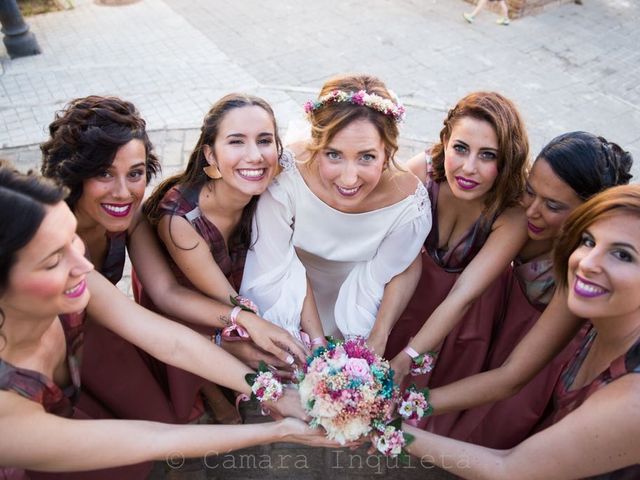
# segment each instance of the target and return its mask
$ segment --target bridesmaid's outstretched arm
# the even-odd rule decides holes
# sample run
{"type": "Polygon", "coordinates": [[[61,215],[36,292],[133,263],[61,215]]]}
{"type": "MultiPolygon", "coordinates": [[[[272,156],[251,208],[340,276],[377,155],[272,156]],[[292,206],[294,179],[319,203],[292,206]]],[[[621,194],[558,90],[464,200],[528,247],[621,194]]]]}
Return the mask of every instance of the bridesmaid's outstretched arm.
{"type": "Polygon", "coordinates": [[[516,394],[564,348],[576,335],[585,321],[572,314],[567,306],[567,289],[557,289],[550,303],[531,329],[514,349],[503,365],[497,368],[468,377],[444,386],[432,389],[430,393],[430,401],[434,409],[434,414],[439,414],[466,409],[503,399],[516,394]]]}
{"type": "Polygon", "coordinates": [[[415,440],[407,449],[410,454],[421,458],[465,479],[482,480],[541,480],[583,478],[617,470],[640,462],[640,377],[636,374],[628,374],[592,394],[581,406],[554,425],[534,435],[510,450],[495,450],[436,435],[405,424],[402,430],[415,436],[415,440]]]}

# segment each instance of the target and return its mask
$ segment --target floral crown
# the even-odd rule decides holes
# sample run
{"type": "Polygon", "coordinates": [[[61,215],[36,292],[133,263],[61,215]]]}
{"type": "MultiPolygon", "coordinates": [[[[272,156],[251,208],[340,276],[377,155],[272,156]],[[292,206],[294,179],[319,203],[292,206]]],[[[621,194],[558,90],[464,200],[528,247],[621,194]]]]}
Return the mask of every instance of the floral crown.
{"type": "Polygon", "coordinates": [[[398,123],[404,119],[405,113],[405,108],[400,104],[396,104],[392,101],[375,94],[362,90],[355,92],[348,92],[340,90],[334,90],[329,93],[321,97],[314,101],[309,99],[304,105],[304,110],[308,115],[328,104],[345,102],[368,107],[394,119],[398,123]]]}

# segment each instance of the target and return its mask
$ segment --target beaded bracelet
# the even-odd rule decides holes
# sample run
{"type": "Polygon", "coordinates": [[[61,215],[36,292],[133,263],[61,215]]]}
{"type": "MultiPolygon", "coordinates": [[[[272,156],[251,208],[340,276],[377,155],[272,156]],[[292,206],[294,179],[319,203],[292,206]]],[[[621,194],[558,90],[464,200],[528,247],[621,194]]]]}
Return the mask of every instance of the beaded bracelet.
{"type": "Polygon", "coordinates": [[[412,361],[410,369],[410,374],[413,376],[424,374],[431,372],[435,364],[436,352],[427,352],[423,354],[420,354],[411,347],[407,346],[403,351],[412,358],[412,361]]]}
{"type": "Polygon", "coordinates": [[[220,329],[216,329],[214,333],[210,336],[210,340],[220,347],[221,345],[222,340],[221,331],[220,329]]]}

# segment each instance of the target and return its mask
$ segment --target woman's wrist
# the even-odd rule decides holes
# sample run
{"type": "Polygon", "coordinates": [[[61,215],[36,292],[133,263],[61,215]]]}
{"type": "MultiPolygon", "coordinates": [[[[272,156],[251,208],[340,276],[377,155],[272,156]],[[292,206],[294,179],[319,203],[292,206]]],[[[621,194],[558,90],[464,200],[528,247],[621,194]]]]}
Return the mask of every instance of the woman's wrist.
{"type": "Polygon", "coordinates": [[[430,352],[420,353],[409,345],[407,345],[403,350],[405,357],[411,358],[410,367],[410,372],[412,376],[422,375],[431,372],[435,364],[437,352],[430,352]]]}
{"type": "Polygon", "coordinates": [[[273,438],[272,442],[282,442],[286,441],[292,432],[290,423],[283,419],[268,423],[272,428],[271,433],[274,439],[273,438]]]}
{"type": "Polygon", "coordinates": [[[250,335],[246,328],[242,324],[239,320],[240,315],[245,311],[240,305],[231,306],[231,310],[226,318],[227,322],[227,326],[223,328],[221,333],[222,337],[228,341],[250,340],[250,335]]]}
{"type": "Polygon", "coordinates": [[[393,367],[395,371],[403,376],[408,374],[412,363],[412,358],[402,351],[394,357],[393,362],[393,367]]]}
{"type": "Polygon", "coordinates": [[[368,339],[375,338],[373,339],[380,338],[384,338],[384,339],[388,338],[391,330],[391,328],[386,328],[380,321],[376,321],[369,335],[368,339]]]}
{"type": "Polygon", "coordinates": [[[255,323],[259,318],[255,313],[245,310],[241,310],[237,315],[236,319],[236,323],[240,326],[246,329],[250,329],[255,323]]]}

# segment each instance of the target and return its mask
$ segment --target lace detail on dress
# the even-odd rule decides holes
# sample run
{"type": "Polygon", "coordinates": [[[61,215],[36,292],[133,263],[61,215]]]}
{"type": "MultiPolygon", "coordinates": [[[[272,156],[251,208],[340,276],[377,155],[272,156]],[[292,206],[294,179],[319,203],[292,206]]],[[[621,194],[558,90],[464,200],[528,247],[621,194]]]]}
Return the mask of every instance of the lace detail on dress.
{"type": "Polygon", "coordinates": [[[282,167],[284,171],[288,171],[294,168],[295,160],[296,162],[293,152],[287,149],[284,149],[282,154],[279,159],[279,163],[281,167],[282,167]]]}
{"type": "Polygon", "coordinates": [[[425,150],[425,159],[427,178],[430,178],[433,174],[434,170],[432,158],[430,154],[430,148],[429,148],[425,150]]]}
{"type": "Polygon", "coordinates": [[[420,182],[419,182],[415,192],[414,197],[419,213],[423,213],[429,203],[429,199],[428,192],[425,186],[420,182]]]}

